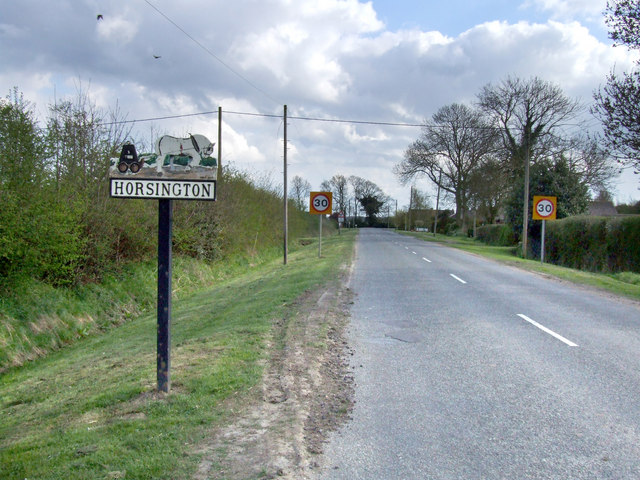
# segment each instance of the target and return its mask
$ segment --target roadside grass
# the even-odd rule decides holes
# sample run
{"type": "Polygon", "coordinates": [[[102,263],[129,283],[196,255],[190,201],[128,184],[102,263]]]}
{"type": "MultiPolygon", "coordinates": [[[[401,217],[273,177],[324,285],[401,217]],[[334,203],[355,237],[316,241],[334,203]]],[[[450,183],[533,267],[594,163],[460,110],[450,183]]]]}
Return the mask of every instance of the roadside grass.
{"type": "Polygon", "coordinates": [[[234,276],[226,274],[215,284],[191,294],[184,284],[188,279],[173,278],[178,283],[172,311],[171,393],[163,394],[156,392],[156,312],[149,312],[101,335],[90,336],[45,357],[11,369],[0,376],[0,479],[186,479],[192,477],[200,460],[199,448],[215,428],[230,421],[234,415],[255,394],[254,387],[259,383],[273,322],[296,310],[295,300],[308,291],[321,288],[338,277],[341,269],[350,262],[356,231],[323,239],[323,257],[319,259],[313,244],[289,254],[288,266],[282,265],[281,257],[257,266],[245,265],[243,274],[234,276]]]}
{"type": "MultiPolygon", "coordinates": [[[[118,274],[106,274],[100,283],[91,283],[73,288],[58,288],[30,278],[14,278],[10,287],[0,290],[0,373],[69,345],[82,338],[98,334],[155,309],[157,264],[156,260],[126,264],[118,274]]],[[[173,298],[181,298],[216,282],[237,275],[253,265],[260,264],[281,255],[281,249],[271,248],[251,257],[232,255],[224,261],[211,264],[182,256],[173,256],[173,298]]]]}
{"type": "Polygon", "coordinates": [[[548,263],[542,263],[538,260],[520,258],[515,253],[515,247],[506,247],[490,246],[468,237],[438,235],[434,236],[428,233],[404,232],[398,232],[422,240],[440,243],[520,268],[552,276],[566,281],[597,288],[633,299],[640,300],[640,274],[631,272],[624,272],[608,274],[583,271],[555,265],[548,263]]]}

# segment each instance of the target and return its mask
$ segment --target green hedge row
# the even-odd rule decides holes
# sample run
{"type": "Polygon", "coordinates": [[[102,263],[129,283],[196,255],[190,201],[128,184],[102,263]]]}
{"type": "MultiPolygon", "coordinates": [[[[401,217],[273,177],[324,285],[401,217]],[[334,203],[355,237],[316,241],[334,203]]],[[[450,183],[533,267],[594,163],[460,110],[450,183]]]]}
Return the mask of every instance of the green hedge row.
{"type": "Polygon", "coordinates": [[[547,223],[545,244],[546,260],[552,263],[573,268],[598,272],[620,272],[625,271],[640,272],[640,216],[618,217],[598,217],[578,216],[547,223]]]}
{"type": "Polygon", "coordinates": [[[476,238],[481,241],[490,245],[501,246],[510,246],[515,245],[515,236],[512,228],[510,225],[500,224],[491,224],[477,227],[476,232],[476,238]]]}

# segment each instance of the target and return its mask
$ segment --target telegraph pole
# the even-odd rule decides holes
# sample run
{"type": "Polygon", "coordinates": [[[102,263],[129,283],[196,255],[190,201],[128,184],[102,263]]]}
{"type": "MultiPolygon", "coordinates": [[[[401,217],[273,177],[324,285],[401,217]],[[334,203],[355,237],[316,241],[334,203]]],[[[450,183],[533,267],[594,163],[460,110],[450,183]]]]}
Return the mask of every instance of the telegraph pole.
{"type": "Polygon", "coordinates": [[[435,238],[437,231],[437,222],[439,206],[440,190],[441,178],[442,174],[442,170],[440,168],[438,186],[437,191],[437,195],[436,208],[434,222],[434,228],[433,235],[435,238]]]}
{"type": "Polygon", "coordinates": [[[222,174],[222,165],[221,161],[222,151],[222,108],[223,107],[219,106],[218,111],[218,158],[217,181],[220,182],[222,174]]]}
{"type": "Polygon", "coordinates": [[[287,197],[288,193],[287,188],[287,105],[284,105],[284,130],[284,171],[284,226],[284,258],[283,262],[286,266],[287,263],[288,243],[288,201],[287,197]]]}
{"type": "Polygon", "coordinates": [[[410,193],[410,199],[408,215],[408,230],[411,231],[411,215],[412,211],[413,191],[413,186],[411,186],[410,193]]]}
{"type": "Polygon", "coordinates": [[[522,238],[523,258],[527,259],[528,245],[528,212],[529,194],[530,158],[530,135],[527,131],[526,144],[525,166],[524,173],[524,193],[523,216],[523,229],[522,238]]]}

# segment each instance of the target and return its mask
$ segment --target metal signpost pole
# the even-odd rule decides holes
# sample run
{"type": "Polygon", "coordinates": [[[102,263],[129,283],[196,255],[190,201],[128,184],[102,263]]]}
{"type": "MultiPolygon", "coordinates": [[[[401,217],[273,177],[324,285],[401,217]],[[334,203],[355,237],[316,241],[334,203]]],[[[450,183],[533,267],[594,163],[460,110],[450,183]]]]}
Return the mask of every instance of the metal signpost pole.
{"type": "Polygon", "coordinates": [[[545,247],[545,230],[546,220],[543,219],[542,221],[541,242],[541,263],[544,263],[545,247]]]}
{"type": "Polygon", "coordinates": [[[533,201],[534,209],[533,207],[532,218],[534,220],[542,220],[541,237],[541,253],[540,257],[541,263],[544,263],[545,249],[545,240],[546,220],[556,220],[557,216],[557,197],[553,196],[534,196],[533,201]]]}
{"type": "Polygon", "coordinates": [[[159,203],[158,258],[157,327],[157,375],[158,391],[169,392],[170,388],[170,352],[171,338],[170,334],[171,300],[172,252],[171,246],[172,240],[172,199],[160,199],[159,203]]]}
{"type": "Polygon", "coordinates": [[[310,214],[314,214],[319,216],[319,238],[318,257],[321,258],[322,246],[322,222],[324,215],[332,213],[332,192],[310,192],[310,214]]]}
{"type": "Polygon", "coordinates": [[[322,219],[323,215],[318,215],[319,217],[319,244],[318,257],[321,258],[322,244],[322,219]]]}

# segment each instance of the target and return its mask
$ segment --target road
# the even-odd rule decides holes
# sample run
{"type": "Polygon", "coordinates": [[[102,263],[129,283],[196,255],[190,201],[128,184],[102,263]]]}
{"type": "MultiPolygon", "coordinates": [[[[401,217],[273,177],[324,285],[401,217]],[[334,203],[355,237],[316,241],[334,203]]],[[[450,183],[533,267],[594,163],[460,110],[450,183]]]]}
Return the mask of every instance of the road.
{"type": "Polygon", "coordinates": [[[355,403],[352,419],[329,439],[318,478],[323,480],[342,479],[639,479],[640,475],[640,311],[636,304],[493,262],[454,249],[381,230],[363,229],[359,235],[357,257],[351,285],[356,294],[348,340],[355,351],[352,362],[356,384],[355,403]]]}

